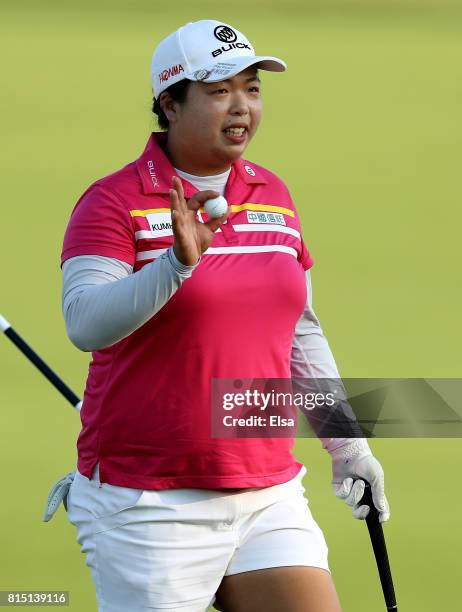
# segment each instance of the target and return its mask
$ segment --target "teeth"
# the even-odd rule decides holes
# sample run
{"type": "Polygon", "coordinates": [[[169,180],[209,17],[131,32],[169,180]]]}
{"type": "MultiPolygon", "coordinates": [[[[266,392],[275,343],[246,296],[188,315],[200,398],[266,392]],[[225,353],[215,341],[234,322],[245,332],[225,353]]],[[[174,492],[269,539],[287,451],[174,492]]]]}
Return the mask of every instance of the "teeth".
{"type": "Polygon", "coordinates": [[[245,131],[246,128],[229,128],[224,131],[227,133],[234,136],[242,136],[245,131]]]}

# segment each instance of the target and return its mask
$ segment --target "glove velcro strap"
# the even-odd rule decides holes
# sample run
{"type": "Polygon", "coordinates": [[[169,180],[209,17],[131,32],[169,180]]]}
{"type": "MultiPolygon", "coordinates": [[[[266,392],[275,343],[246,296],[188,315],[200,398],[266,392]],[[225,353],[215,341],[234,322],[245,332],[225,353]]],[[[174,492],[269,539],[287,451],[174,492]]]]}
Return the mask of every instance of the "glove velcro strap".
{"type": "Polygon", "coordinates": [[[366,438],[352,438],[342,446],[338,446],[333,450],[328,450],[332,457],[338,460],[348,460],[361,454],[372,454],[366,438]]]}

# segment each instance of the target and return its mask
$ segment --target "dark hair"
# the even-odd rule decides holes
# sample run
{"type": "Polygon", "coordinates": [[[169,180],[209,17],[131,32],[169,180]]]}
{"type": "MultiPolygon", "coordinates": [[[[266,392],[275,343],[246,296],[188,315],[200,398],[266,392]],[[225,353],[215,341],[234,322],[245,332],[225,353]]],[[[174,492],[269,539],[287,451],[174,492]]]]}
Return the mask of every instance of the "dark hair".
{"type": "MultiPolygon", "coordinates": [[[[193,82],[187,79],[182,80],[173,84],[164,90],[169,93],[172,99],[180,104],[185,102],[189,86],[193,82]]],[[[168,130],[169,126],[169,121],[161,107],[159,101],[160,95],[159,98],[153,98],[152,112],[157,116],[157,122],[161,130],[168,130]]]]}

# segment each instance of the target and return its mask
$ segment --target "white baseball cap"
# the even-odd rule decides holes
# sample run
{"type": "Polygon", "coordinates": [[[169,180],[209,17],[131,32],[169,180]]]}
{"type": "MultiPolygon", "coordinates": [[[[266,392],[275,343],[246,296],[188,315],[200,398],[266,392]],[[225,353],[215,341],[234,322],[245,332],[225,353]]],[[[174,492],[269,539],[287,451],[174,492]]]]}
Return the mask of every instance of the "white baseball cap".
{"type": "Polygon", "coordinates": [[[225,23],[214,20],[201,20],[194,22],[190,22],[181,27],[159,43],[154,52],[151,65],[151,78],[154,95],[157,99],[161,92],[173,84],[184,79],[209,83],[223,80],[232,77],[252,65],[258,64],[258,68],[270,71],[283,72],[287,67],[286,63],[280,59],[269,56],[256,56],[252,45],[242,33],[225,23]]]}

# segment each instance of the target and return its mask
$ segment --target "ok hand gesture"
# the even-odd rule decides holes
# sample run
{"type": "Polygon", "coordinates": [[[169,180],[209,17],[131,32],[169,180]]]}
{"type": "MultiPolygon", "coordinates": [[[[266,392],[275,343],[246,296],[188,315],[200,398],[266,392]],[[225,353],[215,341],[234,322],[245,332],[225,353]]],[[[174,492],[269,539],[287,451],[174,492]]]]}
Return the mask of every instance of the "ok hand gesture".
{"type": "Polygon", "coordinates": [[[172,212],[172,226],[174,237],[173,248],[175,255],[180,262],[188,266],[196,264],[200,257],[209,247],[213,239],[214,232],[220,227],[229,215],[229,208],[226,214],[218,218],[212,218],[204,224],[197,220],[197,211],[207,200],[219,196],[218,192],[210,190],[201,191],[195,194],[186,202],[181,180],[175,175],[172,179],[172,187],[170,191],[170,204],[172,212]]]}

